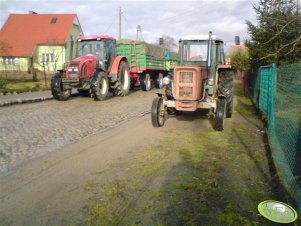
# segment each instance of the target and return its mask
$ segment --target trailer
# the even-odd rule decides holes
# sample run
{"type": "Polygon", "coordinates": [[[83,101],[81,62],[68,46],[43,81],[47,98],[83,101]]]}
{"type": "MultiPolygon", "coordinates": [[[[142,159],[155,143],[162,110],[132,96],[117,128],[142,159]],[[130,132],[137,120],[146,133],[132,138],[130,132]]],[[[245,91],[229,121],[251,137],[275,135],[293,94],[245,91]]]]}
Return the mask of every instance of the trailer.
{"type": "Polygon", "coordinates": [[[163,86],[163,77],[167,76],[169,69],[168,63],[170,60],[166,58],[166,50],[159,46],[147,43],[142,41],[130,40],[121,40],[117,42],[117,51],[118,55],[121,55],[126,57],[128,61],[129,65],[131,81],[131,88],[134,88],[140,86],[143,91],[149,91],[153,85],[160,90],[163,86]]]}

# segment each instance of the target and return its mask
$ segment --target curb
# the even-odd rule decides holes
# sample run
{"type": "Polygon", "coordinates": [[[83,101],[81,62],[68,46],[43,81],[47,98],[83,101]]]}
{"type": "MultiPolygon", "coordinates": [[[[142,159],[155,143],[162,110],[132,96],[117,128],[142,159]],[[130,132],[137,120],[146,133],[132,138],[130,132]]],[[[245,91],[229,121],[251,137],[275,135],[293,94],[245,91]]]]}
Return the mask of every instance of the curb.
{"type": "Polygon", "coordinates": [[[21,104],[30,103],[39,102],[48,100],[52,100],[54,98],[52,97],[37,97],[39,98],[27,99],[17,99],[5,102],[0,103],[0,107],[9,106],[17,104],[21,104]]]}

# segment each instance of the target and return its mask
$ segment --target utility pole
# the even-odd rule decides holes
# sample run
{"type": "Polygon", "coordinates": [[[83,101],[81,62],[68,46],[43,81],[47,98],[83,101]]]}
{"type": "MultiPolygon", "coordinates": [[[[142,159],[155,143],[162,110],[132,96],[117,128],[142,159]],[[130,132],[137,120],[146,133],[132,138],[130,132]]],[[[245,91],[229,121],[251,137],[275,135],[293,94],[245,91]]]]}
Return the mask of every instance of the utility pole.
{"type": "Polygon", "coordinates": [[[136,40],[141,40],[142,33],[142,29],[140,25],[138,25],[137,28],[137,35],[136,40]]]}
{"type": "Polygon", "coordinates": [[[122,17],[121,19],[123,11],[121,7],[119,9],[119,40],[121,40],[121,35],[122,21],[122,17]]]}

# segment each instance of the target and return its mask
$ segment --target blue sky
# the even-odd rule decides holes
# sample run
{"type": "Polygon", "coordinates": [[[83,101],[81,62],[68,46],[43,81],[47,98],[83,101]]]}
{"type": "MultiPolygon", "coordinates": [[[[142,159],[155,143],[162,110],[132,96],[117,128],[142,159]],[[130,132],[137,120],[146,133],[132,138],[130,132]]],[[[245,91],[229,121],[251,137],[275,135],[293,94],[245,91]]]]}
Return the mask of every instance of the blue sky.
{"type": "Polygon", "coordinates": [[[85,35],[98,34],[108,34],[118,39],[118,15],[119,7],[122,7],[123,12],[122,19],[122,38],[135,39],[138,25],[142,26],[142,35],[144,40],[151,43],[156,42],[157,38],[163,35],[168,35],[178,40],[182,35],[206,33],[210,30],[225,41],[227,46],[234,44],[234,36],[239,35],[242,41],[247,37],[247,27],[244,21],[249,20],[255,23],[255,15],[252,6],[258,2],[243,0],[167,0],[163,1],[155,0],[53,0],[0,0],[0,26],[2,26],[10,13],[28,13],[28,11],[34,11],[38,13],[73,13],[77,14],[85,35]]]}

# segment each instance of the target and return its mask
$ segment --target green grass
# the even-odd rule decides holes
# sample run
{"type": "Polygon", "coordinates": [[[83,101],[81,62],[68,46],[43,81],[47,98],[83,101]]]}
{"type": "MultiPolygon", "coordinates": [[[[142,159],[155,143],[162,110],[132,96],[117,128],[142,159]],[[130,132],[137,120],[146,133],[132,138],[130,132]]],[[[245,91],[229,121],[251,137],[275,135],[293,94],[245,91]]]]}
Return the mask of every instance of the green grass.
{"type": "Polygon", "coordinates": [[[44,90],[49,90],[50,88],[50,81],[47,81],[47,85],[46,86],[45,81],[40,81],[36,82],[30,81],[13,81],[7,80],[5,87],[0,90],[0,92],[5,93],[3,94],[10,93],[19,93],[44,90]]]}

